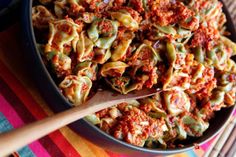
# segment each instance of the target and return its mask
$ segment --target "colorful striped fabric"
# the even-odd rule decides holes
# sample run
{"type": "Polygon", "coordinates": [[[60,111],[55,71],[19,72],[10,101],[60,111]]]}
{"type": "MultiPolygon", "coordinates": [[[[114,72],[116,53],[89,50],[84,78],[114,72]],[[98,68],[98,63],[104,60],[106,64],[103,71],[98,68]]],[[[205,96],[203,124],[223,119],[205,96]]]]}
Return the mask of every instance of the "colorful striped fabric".
{"type": "MultiPolygon", "coordinates": [[[[20,35],[19,25],[15,25],[5,31],[0,33],[0,133],[19,127],[31,122],[42,119],[53,114],[53,113],[40,95],[30,75],[27,70],[27,66],[24,62],[24,53],[21,52],[20,35]]],[[[126,155],[120,155],[101,148],[88,141],[67,127],[63,127],[63,128],[44,137],[13,153],[13,156],[32,157],[97,157],[129,157],[126,155]]],[[[214,139],[212,140],[202,146],[198,149],[180,154],[169,156],[172,157],[202,157],[207,150],[214,139]]],[[[228,5],[235,3],[236,6],[235,0],[226,0],[228,5]]],[[[235,9],[233,9],[234,13],[235,9]]]]}

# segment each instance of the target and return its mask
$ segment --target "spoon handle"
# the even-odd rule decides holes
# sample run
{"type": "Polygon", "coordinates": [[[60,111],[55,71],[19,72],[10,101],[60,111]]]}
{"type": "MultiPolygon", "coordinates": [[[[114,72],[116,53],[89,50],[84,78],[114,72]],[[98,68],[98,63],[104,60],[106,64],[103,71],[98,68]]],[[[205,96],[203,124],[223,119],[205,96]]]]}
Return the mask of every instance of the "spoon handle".
{"type": "Polygon", "coordinates": [[[108,107],[130,100],[134,99],[138,99],[153,95],[159,91],[157,90],[153,91],[149,90],[143,90],[132,94],[122,95],[115,95],[111,92],[107,91],[101,91],[96,93],[92,98],[82,105],[78,106],[72,108],[54,115],[38,121],[32,123],[11,131],[0,134],[0,156],[5,156],[34,141],[62,127],[71,123],[88,115],[96,112],[108,107]]]}
{"type": "Polygon", "coordinates": [[[32,123],[24,126],[20,128],[12,130],[12,131],[0,134],[0,156],[6,156],[13,152],[30,143],[66,125],[84,117],[84,116],[88,115],[94,111],[95,106],[91,107],[87,111],[87,103],[86,107],[82,106],[75,107],[59,113],[46,118],[32,123]]]}

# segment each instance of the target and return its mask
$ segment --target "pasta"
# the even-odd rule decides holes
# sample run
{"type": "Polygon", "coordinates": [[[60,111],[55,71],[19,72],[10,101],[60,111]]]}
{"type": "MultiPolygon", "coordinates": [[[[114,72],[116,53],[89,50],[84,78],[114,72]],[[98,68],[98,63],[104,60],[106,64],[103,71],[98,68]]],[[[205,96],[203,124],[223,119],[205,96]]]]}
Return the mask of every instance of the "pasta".
{"type": "Polygon", "coordinates": [[[64,90],[63,91],[63,93],[73,104],[78,105],[85,101],[87,97],[92,86],[92,81],[86,76],[78,76],[70,75],[66,77],[65,78],[59,85],[60,89],[64,90]]]}
{"type": "Polygon", "coordinates": [[[153,148],[169,148],[178,147],[180,142],[189,138],[202,136],[209,126],[209,122],[214,116],[215,111],[234,105],[236,98],[236,64],[233,58],[236,54],[236,44],[227,37],[228,33],[224,25],[226,21],[225,15],[222,11],[222,3],[217,0],[112,0],[105,1],[100,0],[38,0],[32,8],[32,21],[42,56],[49,70],[54,77],[59,89],[72,105],[82,105],[100,87],[106,86],[122,94],[145,88],[161,88],[163,92],[144,99],[125,102],[103,110],[86,117],[86,119],[106,132],[116,138],[137,146],[153,148]]]}

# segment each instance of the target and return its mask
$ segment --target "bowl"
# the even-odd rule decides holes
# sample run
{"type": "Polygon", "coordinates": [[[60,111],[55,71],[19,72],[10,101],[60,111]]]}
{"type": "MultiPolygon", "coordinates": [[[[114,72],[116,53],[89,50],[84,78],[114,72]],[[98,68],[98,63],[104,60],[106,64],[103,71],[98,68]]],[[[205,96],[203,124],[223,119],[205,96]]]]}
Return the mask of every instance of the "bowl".
{"type": "MultiPolygon", "coordinates": [[[[198,144],[200,145],[207,142],[219,132],[230,118],[233,113],[235,106],[227,108],[222,109],[216,113],[216,116],[210,122],[210,126],[201,137],[197,138],[192,138],[185,142],[184,148],[166,149],[167,150],[159,149],[152,149],[135,146],[119,140],[102,131],[102,130],[83,119],[75,122],[69,125],[73,130],[93,143],[106,149],[113,152],[127,154],[134,156],[143,156],[165,155],[169,155],[182,152],[187,151],[194,148],[194,144],[198,144]]],[[[58,112],[63,111],[70,108],[71,106],[70,102],[62,95],[49,72],[45,66],[42,59],[39,51],[36,44],[36,41],[33,29],[31,16],[32,6],[33,0],[23,0],[22,7],[22,18],[23,42],[25,46],[26,52],[26,59],[29,65],[29,69],[31,72],[42,95],[49,105],[54,112],[58,112]]],[[[224,6],[223,10],[226,15],[227,19],[227,23],[226,25],[228,30],[231,34],[230,39],[236,42],[236,34],[234,26],[229,14],[226,8],[224,6]]]]}

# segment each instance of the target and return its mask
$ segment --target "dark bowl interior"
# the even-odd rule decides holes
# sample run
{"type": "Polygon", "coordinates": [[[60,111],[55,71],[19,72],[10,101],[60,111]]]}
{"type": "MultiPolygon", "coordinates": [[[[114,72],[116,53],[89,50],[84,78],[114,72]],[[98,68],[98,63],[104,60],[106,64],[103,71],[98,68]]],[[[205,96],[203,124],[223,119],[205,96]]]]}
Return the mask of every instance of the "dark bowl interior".
{"type": "MultiPolygon", "coordinates": [[[[216,113],[215,118],[210,121],[210,128],[206,131],[202,137],[189,139],[183,143],[186,145],[182,148],[170,149],[165,150],[161,149],[151,149],[134,146],[116,139],[102,131],[98,128],[85,120],[84,119],[77,121],[70,125],[71,128],[82,136],[89,140],[93,143],[106,149],[114,152],[139,156],[143,156],[162,155],[168,155],[185,151],[189,150],[193,148],[193,143],[201,144],[206,142],[216,135],[223,127],[226,122],[232,114],[235,106],[223,109],[216,113]]],[[[29,66],[29,70],[30,70],[42,95],[45,99],[53,111],[58,112],[63,111],[71,107],[71,105],[64,97],[59,91],[54,81],[45,66],[40,55],[40,53],[36,46],[36,41],[33,29],[31,20],[31,16],[32,0],[23,0],[22,7],[22,18],[23,42],[25,46],[26,53],[25,56],[29,66]]],[[[236,42],[236,32],[229,14],[226,8],[224,6],[224,11],[226,15],[227,19],[227,29],[231,34],[230,39],[236,42]]]]}

